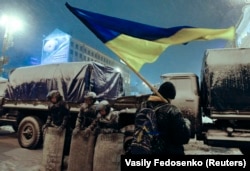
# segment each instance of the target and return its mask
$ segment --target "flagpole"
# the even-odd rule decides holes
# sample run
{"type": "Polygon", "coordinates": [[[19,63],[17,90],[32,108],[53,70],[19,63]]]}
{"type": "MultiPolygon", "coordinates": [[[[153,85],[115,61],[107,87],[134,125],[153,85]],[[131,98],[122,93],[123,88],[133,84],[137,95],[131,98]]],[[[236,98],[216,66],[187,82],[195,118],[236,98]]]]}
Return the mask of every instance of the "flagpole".
{"type": "Polygon", "coordinates": [[[127,61],[122,60],[138,77],[152,90],[155,94],[161,98],[164,102],[169,103],[169,101],[164,98],[155,88],[155,87],[152,86],[143,76],[132,67],[131,66],[131,65],[126,62],[127,61]]]}

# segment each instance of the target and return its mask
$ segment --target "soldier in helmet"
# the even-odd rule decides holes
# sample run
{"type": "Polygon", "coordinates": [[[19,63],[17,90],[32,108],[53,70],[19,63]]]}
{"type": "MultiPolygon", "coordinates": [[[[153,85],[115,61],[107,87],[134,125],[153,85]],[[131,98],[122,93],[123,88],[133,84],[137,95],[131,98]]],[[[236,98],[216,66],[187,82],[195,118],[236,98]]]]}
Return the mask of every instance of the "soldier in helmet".
{"type": "Polygon", "coordinates": [[[97,118],[87,127],[89,128],[85,129],[85,135],[88,135],[90,132],[95,130],[95,133],[109,133],[118,132],[118,121],[119,111],[114,111],[107,100],[103,100],[96,106],[97,118]]]}
{"type": "Polygon", "coordinates": [[[67,155],[69,154],[69,149],[71,133],[70,122],[69,124],[70,116],[70,108],[67,102],[64,101],[62,96],[58,90],[53,90],[48,93],[47,98],[49,102],[48,107],[49,112],[47,118],[46,122],[43,127],[43,132],[46,132],[46,129],[49,127],[53,127],[57,129],[58,129],[58,132],[60,136],[65,128],[66,130],[65,139],[64,154],[67,155]]]}
{"type": "Polygon", "coordinates": [[[94,92],[88,92],[84,97],[84,103],[81,105],[80,110],[77,117],[75,128],[74,127],[73,135],[76,135],[79,131],[84,129],[84,128],[89,126],[96,117],[96,105],[98,102],[96,97],[96,93],[94,92]]]}
{"type": "Polygon", "coordinates": [[[111,107],[108,101],[104,100],[100,102],[101,103],[97,105],[97,109],[99,121],[99,126],[100,128],[109,129],[118,129],[118,116],[119,112],[118,111],[114,111],[111,107]]]}
{"type": "Polygon", "coordinates": [[[70,116],[69,113],[70,108],[68,104],[64,101],[59,91],[57,90],[53,90],[48,93],[47,98],[49,102],[48,108],[49,112],[46,123],[45,124],[43,127],[43,130],[50,126],[58,128],[58,131],[61,132],[68,126],[69,116],[70,116]]]}

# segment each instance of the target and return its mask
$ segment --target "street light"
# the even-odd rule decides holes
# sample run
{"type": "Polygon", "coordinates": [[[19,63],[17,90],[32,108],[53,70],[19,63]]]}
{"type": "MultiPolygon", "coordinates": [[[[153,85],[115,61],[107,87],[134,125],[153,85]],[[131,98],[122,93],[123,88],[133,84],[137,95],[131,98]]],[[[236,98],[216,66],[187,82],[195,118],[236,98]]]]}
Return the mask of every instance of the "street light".
{"type": "Polygon", "coordinates": [[[2,76],[3,71],[4,71],[3,67],[7,62],[7,56],[5,56],[5,54],[8,49],[9,48],[13,46],[13,33],[21,28],[21,21],[13,17],[8,16],[6,15],[1,16],[0,25],[4,27],[5,30],[4,33],[2,48],[2,53],[0,59],[0,72],[2,76]]]}

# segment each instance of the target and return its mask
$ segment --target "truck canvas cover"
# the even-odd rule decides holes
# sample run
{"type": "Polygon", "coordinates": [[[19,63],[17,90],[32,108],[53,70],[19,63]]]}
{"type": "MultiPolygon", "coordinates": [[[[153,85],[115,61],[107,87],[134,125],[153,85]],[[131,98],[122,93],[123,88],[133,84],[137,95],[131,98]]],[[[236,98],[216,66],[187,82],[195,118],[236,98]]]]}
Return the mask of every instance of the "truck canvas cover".
{"type": "Polygon", "coordinates": [[[99,99],[105,98],[110,99],[119,97],[124,95],[123,83],[123,79],[120,73],[116,71],[112,68],[95,62],[71,62],[69,63],[63,63],[42,65],[36,66],[20,67],[15,69],[10,73],[5,94],[5,97],[11,100],[46,100],[47,93],[51,90],[59,90],[63,96],[66,101],[73,102],[82,102],[85,94],[89,91],[94,91],[97,95],[99,99]]]}
{"type": "Polygon", "coordinates": [[[250,109],[250,49],[239,49],[235,48],[233,49],[215,49],[207,50],[205,54],[201,75],[201,102],[204,104],[202,105],[218,111],[233,110],[243,110],[250,109]]]}

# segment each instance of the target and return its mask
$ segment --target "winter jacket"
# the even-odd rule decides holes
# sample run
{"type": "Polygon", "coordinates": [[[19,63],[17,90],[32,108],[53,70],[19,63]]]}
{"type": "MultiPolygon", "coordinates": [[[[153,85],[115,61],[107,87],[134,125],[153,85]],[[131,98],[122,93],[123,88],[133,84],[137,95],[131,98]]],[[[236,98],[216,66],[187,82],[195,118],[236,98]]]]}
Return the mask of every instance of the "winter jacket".
{"type": "Polygon", "coordinates": [[[50,102],[48,106],[49,113],[48,116],[46,124],[51,124],[55,126],[61,126],[65,128],[68,124],[70,114],[69,116],[69,112],[70,108],[69,106],[66,102],[62,101],[60,101],[56,103],[55,104],[50,102]]]}
{"type": "Polygon", "coordinates": [[[188,119],[184,118],[179,108],[169,103],[167,104],[161,100],[161,99],[156,96],[153,98],[148,98],[150,99],[146,102],[146,106],[152,108],[158,106],[162,106],[161,108],[156,111],[156,117],[158,129],[159,134],[152,144],[152,150],[154,154],[161,155],[184,155],[184,147],[183,145],[188,143],[190,138],[190,122],[188,119]]]}

